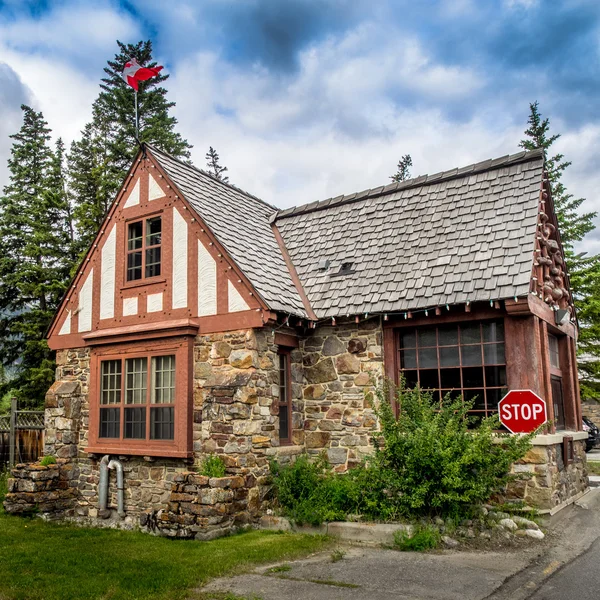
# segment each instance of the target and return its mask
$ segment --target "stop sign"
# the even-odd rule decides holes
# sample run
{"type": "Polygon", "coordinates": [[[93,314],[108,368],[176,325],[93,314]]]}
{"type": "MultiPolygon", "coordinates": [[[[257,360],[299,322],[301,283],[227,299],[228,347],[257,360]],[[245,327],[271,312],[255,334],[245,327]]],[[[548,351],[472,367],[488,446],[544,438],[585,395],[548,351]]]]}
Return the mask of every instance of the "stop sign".
{"type": "Polygon", "coordinates": [[[500,420],[503,425],[512,433],[530,433],[536,429],[547,421],[547,414],[546,403],[538,396],[533,392],[529,390],[511,390],[498,404],[500,420]]]}

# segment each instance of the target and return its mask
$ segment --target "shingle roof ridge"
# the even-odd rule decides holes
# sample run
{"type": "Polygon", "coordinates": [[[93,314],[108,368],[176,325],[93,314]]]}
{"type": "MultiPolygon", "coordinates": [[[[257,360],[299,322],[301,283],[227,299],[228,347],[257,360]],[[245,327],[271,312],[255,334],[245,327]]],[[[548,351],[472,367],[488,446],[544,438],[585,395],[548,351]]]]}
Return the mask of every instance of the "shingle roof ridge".
{"type": "Polygon", "coordinates": [[[525,151],[492,159],[488,159],[459,168],[455,168],[429,175],[423,175],[400,182],[365,190],[336,197],[284,209],[278,210],[270,219],[273,224],[278,219],[322,210],[333,204],[337,207],[343,204],[348,204],[369,197],[388,195],[400,190],[420,187],[453,179],[462,178],[483,172],[495,170],[505,166],[531,161],[544,156],[543,149],[539,148],[529,151],[525,151]]]}
{"type": "Polygon", "coordinates": [[[243,194],[248,197],[260,202],[270,209],[277,211],[277,207],[250,193],[233,184],[224,181],[190,163],[188,163],[164,151],[157,148],[146,142],[143,144],[154,153],[158,153],[163,155],[176,162],[182,166],[198,172],[200,174],[209,178],[213,181],[227,188],[229,188],[243,194]]]}

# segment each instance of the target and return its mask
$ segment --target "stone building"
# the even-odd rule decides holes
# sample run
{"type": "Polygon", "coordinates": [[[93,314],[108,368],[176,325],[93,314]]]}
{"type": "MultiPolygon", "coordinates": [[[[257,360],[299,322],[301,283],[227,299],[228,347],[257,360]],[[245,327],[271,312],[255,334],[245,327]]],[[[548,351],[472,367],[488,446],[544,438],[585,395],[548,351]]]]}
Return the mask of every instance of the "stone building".
{"type": "MultiPolygon", "coordinates": [[[[116,521],[115,511],[98,514],[98,484],[101,458],[108,455],[124,465],[125,521],[166,528],[173,535],[225,530],[233,524],[253,519],[267,507],[268,458],[325,451],[336,471],[345,471],[370,451],[375,421],[372,390],[385,378],[435,390],[435,394],[458,394],[474,402],[474,414],[492,414],[508,389],[531,389],[545,400],[552,421],[527,458],[514,468],[532,476],[513,492],[547,510],[578,496],[587,486],[575,353],[576,322],[563,253],[541,151],[523,153],[282,211],[146,145],[139,153],[49,330],[49,345],[57,351],[57,376],[46,402],[46,453],[60,457],[72,499],[71,515],[99,522],[99,515],[116,521]],[[211,453],[223,457],[229,477],[222,483],[189,473],[211,453]]],[[[109,504],[115,506],[116,487],[111,479],[109,504]]]]}

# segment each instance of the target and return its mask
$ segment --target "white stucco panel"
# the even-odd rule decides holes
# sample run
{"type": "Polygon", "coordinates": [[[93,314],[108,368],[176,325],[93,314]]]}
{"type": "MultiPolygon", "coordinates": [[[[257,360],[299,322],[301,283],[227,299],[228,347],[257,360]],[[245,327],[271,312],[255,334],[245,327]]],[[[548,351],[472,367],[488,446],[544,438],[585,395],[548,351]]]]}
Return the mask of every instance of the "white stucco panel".
{"type": "Polygon", "coordinates": [[[152,294],[147,295],[147,312],[159,312],[163,310],[163,292],[152,294]]]}
{"type": "Polygon", "coordinates": [[[187,307],[187,298],[188,284],[187,280],[188,268],[188,225],[175,206],[173,209],[173,269],[172,292],[172,308],[174,309],[187,307]]]}
{"type": "Polygon", "coordinates": [[[91,269],[88,276],[80,290],[78,308],[78,332],[84,332],[92,330],[92,309],[93,287],[93,269],[91,269]]]}
{"type": "Polygon", "coordinates": [[[250,310],[250,308],[246,302],[239,293],[235,287],[229,279],[228,282],[228,304],[229,312],[237,312],[241,311],[250,310]]]}
{"type": "Polygon", "coordinates": [[[115,294],[116,253],[116,227],[113,226],[102,248],[101,255],[101,270],[100,293],[100,319],[109,319],[114,318],[115,294]]]}
{"type": "Polygon", "coordinates": [[[198,240],[198,316],[217,315],[217,286],[216,281],[217,275],[216,266],[216,262],[200,240],[198,240]]]}
{"type": "Polygon", "coordinates": [[[148,177],[148,200],[150,201],[155,200],[161,198],[165,196],[165,194],[153,176],[149,172],[148,177]]]}
{"type": "Polygon", "coordinates": [[[66,335],[71,333],[71,313],[68,309],[66,312],[66,317],[61,328],[59,332],[59,335],[66,335]]]}
{"type": "Polygon", "coordinates": [[[138,179],[134,187],[130,193],[123,207],[126,208],[140,204],[140,184],[138,179]]]}
{"type": "Polygon", "coordinates": [[[138,296],[135,297],[123,298],[123,316],[130,316],[138,314],[138,296]]]}

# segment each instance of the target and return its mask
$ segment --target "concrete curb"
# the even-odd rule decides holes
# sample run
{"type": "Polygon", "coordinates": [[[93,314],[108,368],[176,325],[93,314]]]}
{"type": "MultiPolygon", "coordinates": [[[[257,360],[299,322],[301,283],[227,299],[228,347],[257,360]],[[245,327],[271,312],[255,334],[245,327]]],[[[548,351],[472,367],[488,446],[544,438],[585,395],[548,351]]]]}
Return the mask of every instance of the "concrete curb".
{"type": "Polygon", "coordinates": [[[258,524],[260,529],[270,530],[291,531],[315,535],[328,535],[347,542],[374,545],[390,545],[394,543],[394,536],[396,532],[401,531],[412,534],[412,526],[407,524],[368,523],[352,522],[337,522],[325,523],[319,526],[294,525],[285,517],[263,516],[258,524]]]}

